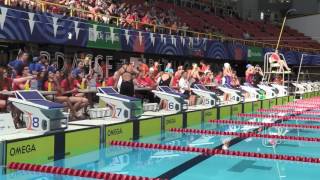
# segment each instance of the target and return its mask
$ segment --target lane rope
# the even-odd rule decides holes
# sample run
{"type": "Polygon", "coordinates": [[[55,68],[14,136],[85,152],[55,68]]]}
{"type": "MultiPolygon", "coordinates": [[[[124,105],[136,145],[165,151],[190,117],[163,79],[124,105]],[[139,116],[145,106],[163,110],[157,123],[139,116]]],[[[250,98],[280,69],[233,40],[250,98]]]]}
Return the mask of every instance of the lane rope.
{"type": "Polygon", "coordinates": [[[240,113],[236,116],[240,117],[249,118],[267,118],[283,120],[289,120],[306,121],[311,121],[320,122],[320,118],[308,117],[292,116],[285,116],[275,115],[259,114],[252,114],[240,113]]]}
{"type": "Polygon", "coordinates": [[[171,128],[169,131],[177,133],[187,133],[205,135],[210,135],[229,136],[234,136],[242,138],[246,138],[250,137],[255,138],[274,139],[286,140],[293,141],[297,141],[316,142],[320,142],[320,138],[313,137],[309,137],[291,136],[287,136],[268,134],[261,134],[250,132],[242,133],[244,132],[230,132],[218,131],[208,130],[198,129],[178,128],[171,128]]]}
{"type": "Polygon", "coordinates": [[[37,172],[53,174],[72,176],[77,177],[92,178],[96,179],[115,180],[164,180],[166,179],[157,178],[153,178],[138,176],[132,176],[124,174],[120,174],[103,172],[92,171],[86,170],[67,168],[54,166],[50,166],[33,164],[25,163],[12,162],[8,164],[7,168],[9,169],[16,170],[20,170],[37,172]]]}
{"type": "Polygon", "coordinates": [[[317,130],[320,129],[320,126],[313,125],[295,124],[285,124],[275,123],[257,122],[241,121],[237,120],[209,120],[208,122],[212,123],[223,124],[236,125],[251,126],[255,126],[272,127],[286,128],[299,129],[313,129],[317,130]]]}
{"type": "Polygon", "coordinates": [[[196,147],[180,146],[169,145],[159,144],[143,143],[139,142],[119,141],[111,141],[111,145],[115,146],[128,147],[135,148],[148,149],[152,149],[170,151],[188,152],[193,153],[201,153],[202,155],[209,156],[219,155],[228,156],[233,156],[251,158],[267,159],[274,160],[291,161],[296,162],[313,163],[318,164],[320,163],[320,159],[318,158],[309,157],[295,156],[276,154],[259,153],[251,152],[234,151],[228,150],[217,149],[201,148],[196,147]]]}

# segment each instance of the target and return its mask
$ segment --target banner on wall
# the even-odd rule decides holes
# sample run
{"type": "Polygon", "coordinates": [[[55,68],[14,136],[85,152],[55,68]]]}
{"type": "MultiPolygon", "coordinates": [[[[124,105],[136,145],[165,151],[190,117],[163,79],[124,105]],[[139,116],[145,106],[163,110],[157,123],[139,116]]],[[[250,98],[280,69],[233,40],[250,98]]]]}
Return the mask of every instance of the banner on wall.
{"type": "Polygon", "coordinates": [[[253,62],[263,62],[263,59],[264,57],[262,48],[258,47],[250,46],[248,48],[248,52],[247,57],[248,55],[248,61],[253,62]]]}
{"type": "Polygon", "coordinates": [[[0,39],[13,40],[33,42],[37,43],[58,44],[69,45],[82,46],[84,47],[87,43],[87,39],[88,33],[87,28],[87,24],[79,19],[74,18],[65,16],[58,15],[54,15],[47,13],[34,13],[0,6],[1,13],[0,18],[0,39]]]}
{"type": "Polygon", "coordinates": [[[90,26],[89,31],[87,47],[94,48],[106,49],[115,50],[121,50],[120,37],[120,30],[117,28],[110,26],[100,26],[99,24],[95,23],[91,23],[91,28],[90,26]]]}

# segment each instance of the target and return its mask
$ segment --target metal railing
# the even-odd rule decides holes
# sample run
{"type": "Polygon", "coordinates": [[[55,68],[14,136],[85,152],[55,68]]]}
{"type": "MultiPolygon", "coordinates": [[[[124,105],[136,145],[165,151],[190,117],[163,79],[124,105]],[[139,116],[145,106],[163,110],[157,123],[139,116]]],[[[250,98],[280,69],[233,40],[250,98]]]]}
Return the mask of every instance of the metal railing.
{"type": "MultiPolygon", "coordinates": [[[[176,33],[180,33],[184,36],[203,37],[205,37],[212,40],[227,41],[235,43],[241,43],[245,45],[274,48],[276,47],[276,44],[256,41],[257,40],[249,40],[238,38],[228,37],[212,33],[208,33],[200,32],[189,30],[178,28],[174,28],[161,25],[143,23],[139,21],[132,21],[131,26],[139,31],[139,27],[144,26],[148,26],[152,32],[156,33],[160,30],[169,34],[176,33]]],[[[93,20],[97,21],[97,20],[101,19],[107,15],[103,14],[98,14],[100,13],[95,14],[89,11],[83,9],[79,9],[69,6],[48,2],[41,0],[29,0],[32,2],[43,12],[47,12],[47,8],[50,6],[55,6],[60,8],[69,10],[69,15],[72,16],[82,13],[87,15],[90,14],[93,20]]],[[[279,48],[293,51],[306,52],[319,53],[320,49],[300,47],[285,45],[280,45],[279,48]]],[[[114,22],[116,26],[120,27],[120,17],[112,16],[107,17],[114,22]]],[[[8,6],[14,6],[10,0],[5,0],[4,3],[8,6]]]]}

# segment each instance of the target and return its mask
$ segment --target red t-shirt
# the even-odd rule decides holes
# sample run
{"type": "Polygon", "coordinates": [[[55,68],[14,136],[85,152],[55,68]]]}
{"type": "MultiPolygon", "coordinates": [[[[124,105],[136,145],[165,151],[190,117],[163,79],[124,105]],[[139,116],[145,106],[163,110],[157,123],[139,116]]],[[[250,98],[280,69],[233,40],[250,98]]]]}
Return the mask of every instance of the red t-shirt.
{"type": "Polygon", "coordinates": [[[142,24],[150,24],[150,20],[148,16],[144,16],[141,20],[142,24]]]}
{"type": "Polygon", "coordinates": [[[62,87],[64,91],[70,91],[77,88],[78,81],[75,79],[69,83],[70,82],[66,79],[62,80],[60,85],[61,87],[61,89],[62,87]]]}
{"type": "MultiPolygon", "coordinates": [[[[49,90],[48,85],[49,85],[49,81],[45,81],[44,86],[44,90],[47,91],[49,90]]],[[[55,91],[56,90],[56,86],[54,82],[50,82],[51,84],[51,91],[55,91]]]]}
{"type": "Polygon", "coordinates": [[[105,64],[101,66],[101,68],[103,73],[103,77],[106,77],[106,70],[107,66],[105,64]]]}
{"type": "Polygon", "coordinates": [[[145,87],[152,87],[153,86],[155,82],[148,76],[144,77],[138,77],[137,79],[137,83],[145,87]]]}
{"type": "Polygon", "coordinates": [[[180,78],[179,76],[174,76],[172,82],[172,87],[178,87],[178,85],[180,78]]]}
{"type": "Polygon", "coordinates": [[[149,72],[149,68],[148,65],[147,65],[143,63],[142,63],[139,68],[139,70],[145,72],[149,72]]]}
{"type": "Polygon", "coordinates": [[[215,79],[216,83],[221,84],[222,82],[222,76],[219,76],[219,75],[215,77],[215,79]]]}
{"type": "Polygon", "coordinates": [[[114,78],[112,77],[108,77],[110,78],[107,78],[106,82],[106,86],[114,86],[115,84],[116,83],[114,78]]]}
{"type": "Polygon", "coordinates": [[[0,90],[6,90],[10,91],[12,87],[13,83],[12,85],[12,79],[10,78],[4,78],[2,84],[2,89],[0,90]]]}
{"type": "Polygon", "coordinates": [[[280,60],[280,56],[276,53],[274,53],[271,55],[271,59],[272,59],[277,62],[280,60]]]}
{"type": "Polygon", "coordinates": [[[201,72],[206,72],[208,70],[208,66],[204,65],[202,65],[200,69],[201,72]]]}
{"type": "Polygon", "coordinates": [[[211,81],[210,77],[206,77],[208,76],[205,77],[201,80],[202,84],[210,84],[211,82],[211,81]]]}
{"type": "MultiPolygon", "coordinates": [[[[18,83],[11,83],[13,84],[12,87],[13,91],[20,90],[25,90],[20,88],[21,87],[19,86],[24,85],[27,83],[25,82],[22,82],[18,83]]],[[[16,76],[16,79],[21,78],[21,76],[16,76]]]]}

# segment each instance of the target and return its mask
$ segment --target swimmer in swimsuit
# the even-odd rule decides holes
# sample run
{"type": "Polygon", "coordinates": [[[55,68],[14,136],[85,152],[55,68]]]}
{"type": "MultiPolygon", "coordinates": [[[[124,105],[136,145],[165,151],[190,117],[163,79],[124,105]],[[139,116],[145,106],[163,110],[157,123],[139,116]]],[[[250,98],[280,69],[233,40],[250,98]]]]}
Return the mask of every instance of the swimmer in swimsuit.
{"type": "Polygon", "coordinates": [[[134,89],[133,76],[134,72],[133,68],[131,64],[126,64],[122,66],[122,67],[119,71],[119,75],[121,76],[122,80],[120,87],[120,94],[133,97],[134,95],[134,89]]]}

